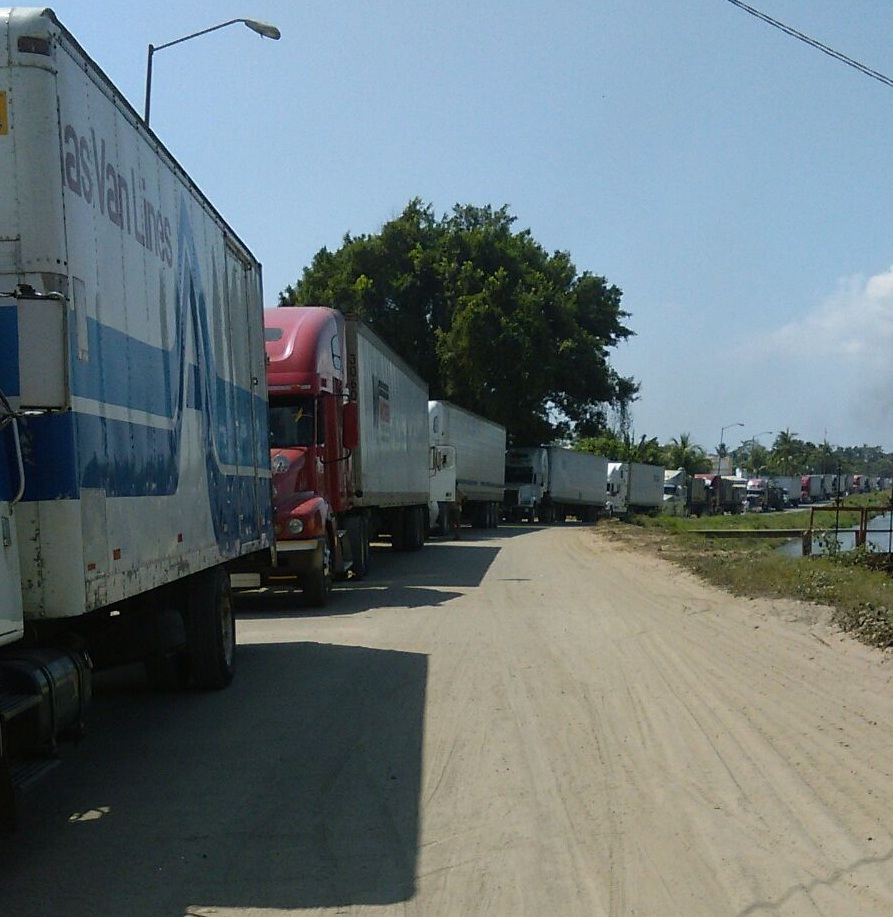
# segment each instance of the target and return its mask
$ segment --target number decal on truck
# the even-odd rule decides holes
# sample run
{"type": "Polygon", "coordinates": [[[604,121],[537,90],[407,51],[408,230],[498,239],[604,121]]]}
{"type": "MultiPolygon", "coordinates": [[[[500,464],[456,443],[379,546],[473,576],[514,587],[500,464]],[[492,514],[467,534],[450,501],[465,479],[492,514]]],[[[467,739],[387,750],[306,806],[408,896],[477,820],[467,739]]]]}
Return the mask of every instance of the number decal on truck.
{"type": "Polygon", "coordinates": [[[6,91],[0,91],[0,135],[6,135],[8,132],[8,120],[7,95],[6,91]]]}

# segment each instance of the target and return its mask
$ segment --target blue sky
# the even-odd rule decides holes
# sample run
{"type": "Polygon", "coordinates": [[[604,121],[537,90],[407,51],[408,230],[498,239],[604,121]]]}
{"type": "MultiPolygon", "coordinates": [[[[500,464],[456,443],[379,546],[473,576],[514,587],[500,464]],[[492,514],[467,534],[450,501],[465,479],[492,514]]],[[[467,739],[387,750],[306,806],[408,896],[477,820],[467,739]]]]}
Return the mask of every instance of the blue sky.
{"type": "MultiPolygon", "coordinates": [[[[152,127],[264,265],[266,301],[271,306],[321,247],[338,248],[345,233],[374,233],[416,196],[444,214],[455,204],[506,206],[546,249],[568,251],[578,270],[596,272],[621,288],[634,337],[613,352],[613,366],[641,383],[641,396],[633,408],[633,432],[666,441],[685,432],[710,452],[723,431],[730,449],[753,436],[768,446],[778,430],[837,445],[893,444],[893,89],[780,32],[724,0],[301,0],[189,0],[178,5],[147,0],[56,0],[55,13],[139,111],[143,108],[147,49],[234,17],[254,18],[277,25],[283,38],[273,43],[236,24],[154,55],[152,127]]],[[[887,0],[751,0],[752,6],[882,73],[893,76],[893,8],[887,0]]]]}

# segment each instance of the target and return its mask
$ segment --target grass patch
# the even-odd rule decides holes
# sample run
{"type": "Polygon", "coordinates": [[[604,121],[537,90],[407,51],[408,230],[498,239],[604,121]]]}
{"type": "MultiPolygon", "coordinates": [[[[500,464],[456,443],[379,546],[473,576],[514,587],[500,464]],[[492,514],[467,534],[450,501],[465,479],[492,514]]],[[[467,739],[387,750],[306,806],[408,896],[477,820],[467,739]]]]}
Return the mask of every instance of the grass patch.
{"type": "MultiPolygon", "coordinates": [[[[864,548],[846,552],[832,550],[828,555],[808,557],[786,555],[779,551],[779,538],[767,538],[760,533],[773,529],[808,528],[810,520],[809,509],[796,512],[737,515],[697,519],[668,517],[638,517],[628,526],[630,539],[660,552],[662,556],[688,569],[708,582],[741,596],[795,599],[826,606],[832,609],[834,623],[866,644],[882,648],[893,647],[893,573],[888,557],[864,548]],[[706,529],[719,531],[731,529],[755,533],[754,537],[712,538],[695,532],[706,529]]],[[[815,531],[850,528],[858,523],[860,513],[842,512],[815,515],[815,531]]],[[[847,505],[889,505],[889,494],[877,500],[848,498],[847,505]]]]}

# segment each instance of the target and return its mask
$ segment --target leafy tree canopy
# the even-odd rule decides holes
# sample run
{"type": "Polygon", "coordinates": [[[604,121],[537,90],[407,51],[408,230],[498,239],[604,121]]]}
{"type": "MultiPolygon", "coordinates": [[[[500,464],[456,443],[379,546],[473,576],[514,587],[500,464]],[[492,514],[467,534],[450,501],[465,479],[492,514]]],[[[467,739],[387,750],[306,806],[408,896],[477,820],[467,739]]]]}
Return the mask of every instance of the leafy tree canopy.
{"type": "Polygon", "coordinates": [[[647,438],[643,434],[637,442],[630,434],[608,430],[595,436],[580,438],[573,448],[603,456],[612,461],[628,461],[659,465],[665,464],[665,453],[656,438],[647,438]]]}
{"type": "Polygon", "coordinates": [[[432,207],[414,199],[376,235],[345,236],[338,251],[320,250],[297,283],[280,294],[280,305],[316,304],[356,313],[399,353],[428,384],[431,398],[448,400],[506,426],[511,442],[528,444],[594,435],[605,429],[608,409],[624,410],[635,399],[639,384],[616,373],[609,363],[609,350],[634,333],[625,325],[620,289],[590,272],[579,274],[566,252],[547,253],[527,230],[515,231],[509,209],[455,205],[451,213],[436,219],[432,207]]]}

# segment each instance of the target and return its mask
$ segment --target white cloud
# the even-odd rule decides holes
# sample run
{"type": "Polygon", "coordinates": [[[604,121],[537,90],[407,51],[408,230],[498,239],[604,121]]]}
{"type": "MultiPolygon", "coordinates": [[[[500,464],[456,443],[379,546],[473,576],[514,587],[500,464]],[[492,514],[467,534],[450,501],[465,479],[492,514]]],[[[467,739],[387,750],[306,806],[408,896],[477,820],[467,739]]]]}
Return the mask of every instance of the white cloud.
{"type": "Polygon", "coordinates": [[[869,278],[853,277],[841,282],[838,289],[812,312],[769,333],[765,343],[768,351],[776,355],[783,353],[799,362],[810,363],[819,357],[838,361],[838,370],[854,362],[863,369],[883,373],[885,378],[893,374],[893,362],[890,358],[893,341],[893,266],[887,271],[869,278]]]}

